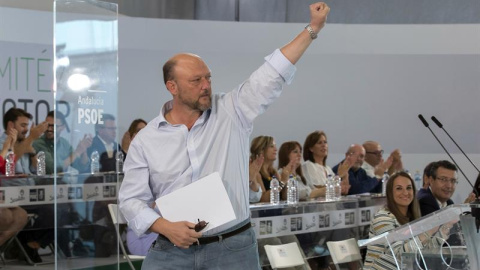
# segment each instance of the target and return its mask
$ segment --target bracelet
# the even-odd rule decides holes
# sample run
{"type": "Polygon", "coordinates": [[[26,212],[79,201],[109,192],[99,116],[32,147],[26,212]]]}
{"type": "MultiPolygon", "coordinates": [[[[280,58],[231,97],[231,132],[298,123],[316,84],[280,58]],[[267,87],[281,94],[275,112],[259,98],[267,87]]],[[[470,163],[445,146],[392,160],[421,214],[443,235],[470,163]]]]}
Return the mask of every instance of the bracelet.
{"type": "Polygon", "coordinates": [[[281,181],[279,181],[279,185],[282,190],[285,186],[285,184],[281,181]]]}
{"type": "Polygon", "coordinates": [[[317,37],[317,35],[309,23],[305,28],[309,33],[312,40],[316,39],[317,37]]]}

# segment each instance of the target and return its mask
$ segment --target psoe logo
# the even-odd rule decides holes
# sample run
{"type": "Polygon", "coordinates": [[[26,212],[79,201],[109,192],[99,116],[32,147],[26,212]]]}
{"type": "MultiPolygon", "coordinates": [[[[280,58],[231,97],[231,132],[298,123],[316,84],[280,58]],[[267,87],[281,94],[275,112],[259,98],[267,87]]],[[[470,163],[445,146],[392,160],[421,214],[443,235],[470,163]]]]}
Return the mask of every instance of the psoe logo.
{"type": "Polygon", "coordinates": [[[9,203],[16,203],[14,202],[24,201],[26,199],[24,195],[24,191],[22,188],[19,192],[19,194],[17,198],[11,198],[11,202],[9,203]]]}
{"type": "Polygon", "coordinates": [[[86,199],[90,199],[94,197],[98,197],[99,195],[99,191],[98,193],[99,187],[97,186],[95,186],[95,189],[93,193],[87,193],[86,197],[88,198],[86,199]]]}

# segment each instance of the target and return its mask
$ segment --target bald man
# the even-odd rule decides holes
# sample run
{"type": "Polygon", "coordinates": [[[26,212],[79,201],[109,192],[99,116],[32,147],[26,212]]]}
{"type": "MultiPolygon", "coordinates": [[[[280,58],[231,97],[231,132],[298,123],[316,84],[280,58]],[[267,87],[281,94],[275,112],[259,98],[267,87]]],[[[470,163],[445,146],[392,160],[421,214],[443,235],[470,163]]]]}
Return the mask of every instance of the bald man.
{"type": "Polygon", "coordinates": [[[164,81],[167,89],[172,96],[172,100],[166,103],[158,116],[140,131],[130,146],[124,168],[125,175],[119,194],[119,206],[133,231],[139,235],[147,231],[157,232],[159,236],[142,264],[142,269],[158,269],[159,265],[164,269],[260,269],[256,238],[250,223],[248,175],[249,156],[249,136],[252,131],[254,119],[259,115],[279,96],[284,85],[290,83],[295,72],[295,64],[312,42],[325,24],[329,9],[325,3],[317,3],[310,6],[310,24],[291,42],[265,58],[266,62],[249,77],[245,82],[231,92],[220,94],[212,94],[211,81],[211,72],[207,65],[199,56],[192,54],[178,54],[167,61],[163,67],[164,81]],[[173,222],[161,216],[159,212],[149,207],[155,200],[215,172],[219,172],[231,202],[236,216],[234,220],[202,233],[194,230],[195,224],[191,222],[199,217],[193,217],[188,221],[173,222]]]}
{"type": "MultiPolygon", "coordinates": [[[[349,171],[349,177],[350,189],[348,194],[350,195],[366,193],[380,193],[382,188],[381,182],[382,178],[382,175],[375,177],[368,176],[366,171],[361,167],[364,162],[366,152],[363,146],[358,144],[352,144],[348,149],[345,155],[346,159],[347,157],[354,158],[354,162],[349,171]]],[[[337,174],[339,163],[331,169],[337,174]]]]}
{"type": "Polygon", "coordinates": [[[390,175],[398,171],[403,170],[403,164],[401,158],[400,149],[395,149],[386,160],[383,159],[383,155],[384,151],[379,143],[375,141],[367,141],[362,144],[366,152],[365,157],[365,161],[362,166],[362,167],[367,173],[371,178],[377,176],[382,177],[383,173],[387,171],[390,175]]]}

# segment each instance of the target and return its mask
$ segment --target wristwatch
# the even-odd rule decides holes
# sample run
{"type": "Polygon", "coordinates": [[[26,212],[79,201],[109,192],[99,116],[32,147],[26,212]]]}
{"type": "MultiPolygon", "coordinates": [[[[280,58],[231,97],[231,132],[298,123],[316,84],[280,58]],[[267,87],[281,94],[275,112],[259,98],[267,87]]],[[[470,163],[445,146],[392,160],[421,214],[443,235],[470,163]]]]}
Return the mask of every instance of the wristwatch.
{"type": "Polygon", "coordinates": [[[305,28],[309,33],[312,40],[316,39],[317,37],[317,35],[309,23],[305,28]]]}

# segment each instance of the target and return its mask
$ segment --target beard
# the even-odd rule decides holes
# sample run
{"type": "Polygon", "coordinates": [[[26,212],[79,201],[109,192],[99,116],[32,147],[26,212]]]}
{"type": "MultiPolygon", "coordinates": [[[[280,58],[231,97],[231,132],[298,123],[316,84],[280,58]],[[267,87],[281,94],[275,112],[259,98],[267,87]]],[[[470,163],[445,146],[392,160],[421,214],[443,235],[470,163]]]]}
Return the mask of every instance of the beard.
{"type": "Polygon", "coordinates": [[[186,105],[190,107],[191,109],[196,110],[203,112],[211,108],[211,102],[212,98],[210,93],[209,95],[208,92],[201,95],[197,100],[193,101],[186,98],[182,95],[182,92],[180,92],[179,96],[178,96],[181,102],[186,105]],[[205,98],[203,97],[208,97],[208,101],[203,103],[199,101],[201,100],[199,99],[205,98]]]}

